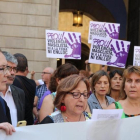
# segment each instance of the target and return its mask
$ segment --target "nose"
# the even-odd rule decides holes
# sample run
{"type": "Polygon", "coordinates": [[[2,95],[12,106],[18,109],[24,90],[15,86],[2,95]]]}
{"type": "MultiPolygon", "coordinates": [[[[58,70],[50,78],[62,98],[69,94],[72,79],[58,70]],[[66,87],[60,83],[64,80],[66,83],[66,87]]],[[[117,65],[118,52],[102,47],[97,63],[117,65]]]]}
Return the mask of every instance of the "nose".
{"type": "Polygon", "coordinates": [[[11,71],[7,70],[4,76],[6,76],[4,77],[10,76],[10,72],[11,71]]]}
{"type": "Polygon", "coordinates": [[[106,85],[103,83],[101,83],[101,87],[104,87],[106,85]]]}
{"type": "Polygon", "coordinates": [[[83,93],[80,97],[80,101],[84,101],[85,99],[83,93]]]}
{"type": "Polygon", "coordinates": [[[134,80],[131,84],[131,87],[135,87],[135,83],[134,80]]]}

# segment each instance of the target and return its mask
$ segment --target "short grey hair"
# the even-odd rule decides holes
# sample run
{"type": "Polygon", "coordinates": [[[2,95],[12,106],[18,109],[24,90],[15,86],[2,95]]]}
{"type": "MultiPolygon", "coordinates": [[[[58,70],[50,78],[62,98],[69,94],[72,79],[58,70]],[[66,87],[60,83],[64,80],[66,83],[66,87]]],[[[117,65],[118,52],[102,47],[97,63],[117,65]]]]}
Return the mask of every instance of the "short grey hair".
{"type": "Polygon", "coordinates": [[[5,51],[2,51],[3,55],[5,56],[6,60],[15,64],[18,65],[18,61],[17,61],[16,57],[9,53],[5,51]]]}

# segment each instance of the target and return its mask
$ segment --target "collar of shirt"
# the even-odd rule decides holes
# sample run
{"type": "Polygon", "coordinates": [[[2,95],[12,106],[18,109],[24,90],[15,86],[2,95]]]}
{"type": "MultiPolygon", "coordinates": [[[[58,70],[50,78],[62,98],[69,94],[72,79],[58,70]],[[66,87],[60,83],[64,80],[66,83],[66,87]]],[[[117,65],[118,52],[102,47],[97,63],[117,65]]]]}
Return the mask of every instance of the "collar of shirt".
{"type": "Polygon", "coordinates": [[[5,96],[4,96],[2,92],[0,92],[0,96],[2,97],[6,97],[8,94],[11,94],[11,90],[10,86],[9,86],[5,94],[5,96]]]}

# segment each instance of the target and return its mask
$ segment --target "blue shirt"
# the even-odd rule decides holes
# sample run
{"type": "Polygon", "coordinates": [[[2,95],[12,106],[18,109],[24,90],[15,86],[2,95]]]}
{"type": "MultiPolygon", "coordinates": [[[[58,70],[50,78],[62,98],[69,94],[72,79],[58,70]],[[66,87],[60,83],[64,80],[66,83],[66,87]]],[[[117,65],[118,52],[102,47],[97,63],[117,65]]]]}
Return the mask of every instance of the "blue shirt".
{"type": "Polygon", "coordinates": [[[41,87],[37,88],[37,92],[38,100],[38,105],[39,103],[41,98],[48,89],[47,88],[45,82],[42,86],[41,84],[41,87]]]}

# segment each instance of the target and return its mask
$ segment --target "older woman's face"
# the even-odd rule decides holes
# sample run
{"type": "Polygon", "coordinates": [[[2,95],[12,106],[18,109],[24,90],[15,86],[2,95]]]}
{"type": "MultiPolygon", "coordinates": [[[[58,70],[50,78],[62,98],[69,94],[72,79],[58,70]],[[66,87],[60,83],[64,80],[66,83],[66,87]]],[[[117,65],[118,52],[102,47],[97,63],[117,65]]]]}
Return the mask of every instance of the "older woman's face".
{"type": "MultiPolygon", "coordinates": [[[[75,115],[73,114],[77,115],[81,114],[84,110],[85,111],[87,104],[87,98],[86,100],[82,94],[81,97],[79,99],[75,99],[72,94],[67,94],[64,99],[63,103],[64,103],[67,109],[66,108],[66,113],[69,113],[75,115]]],[[[84,93],[86,95],[88,94],[86,84],[82,81],[80,81],[77,87],[73,90],[70,92],[77,92],[84,93]]]]}
{"type": "Polygon", "coordinates": [[[120,89],[122,82],[122,76],[120,76],[117,72],[112,79],[111,77],[111,89],[116,90],[120,90],[120,89]]]}
{"type": "Polygon", "coordinates": [[[131,73],[129,77],[127,78],[126,79],[124,87],[125,92],[126,92],[127,97],[132,98],[140,98],[140,76],[139,75],[135,73],[131,73]]]}
{"type": "Polygon", "coordinates": [[[95,87],[95,93],[100,95],[104,95],[108,93],[109,89],[109,82],[107,76],[103,75],[105,76],[103,76],[99,79],[95,85],[94,89],[95,87]]]}

